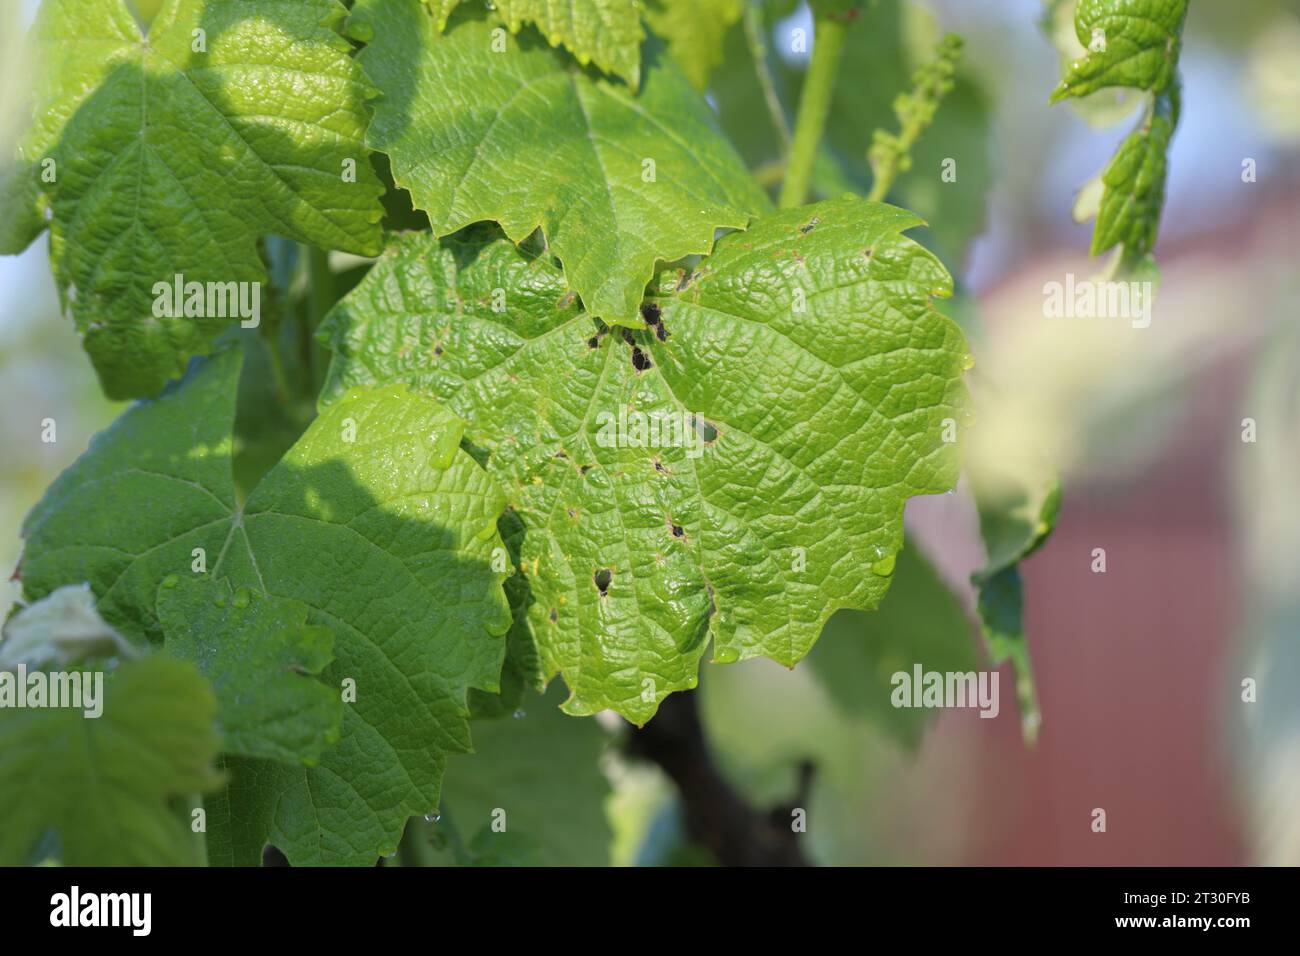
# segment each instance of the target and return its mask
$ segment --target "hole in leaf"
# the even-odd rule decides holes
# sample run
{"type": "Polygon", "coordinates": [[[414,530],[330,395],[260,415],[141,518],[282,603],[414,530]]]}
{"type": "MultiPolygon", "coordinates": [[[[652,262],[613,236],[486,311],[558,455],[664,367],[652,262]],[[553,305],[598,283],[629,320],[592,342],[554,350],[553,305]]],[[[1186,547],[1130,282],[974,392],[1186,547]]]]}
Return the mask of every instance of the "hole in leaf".
{"type": "Polygon", "coordinates": [[[702,418],[697,416],[694,421],[696,430],[705,444],[711,443],[717,440],[719,432],[717,428],[713,424],[702,418]]]}
{"type": "Polygon", "coordinates": [[[648,325],[654,326],[659,324],[661,317],[661,307],[656,303],[648,302],[641,305],[641,313],[643,318],[648,325]]]}
{"type": "Polygon", "coordinates": [[[632,363],[634,368],[639,372],[652,368],[653,364],[647,353],[634,345],[632,352],[632,363]]]}
{"type": "Polygon", "coordinates": [[[684,530],[680,525],[672,524],[672,533],[674,537],[680,538],[684,537],[684,530]]]}
{"type": "Polygon", "coordinates": [[[625,327],[621,329],[622,339],[630,346],[635,346],[635,338],[631,330],[625,327]]]}
{"type": "Polygon", "coordinates": [[[612,571],[608,569],[600,569],[594,573],[594,582],[600,593],[601,597],[607,596],[608,589],[612,581],[612,571]]]}

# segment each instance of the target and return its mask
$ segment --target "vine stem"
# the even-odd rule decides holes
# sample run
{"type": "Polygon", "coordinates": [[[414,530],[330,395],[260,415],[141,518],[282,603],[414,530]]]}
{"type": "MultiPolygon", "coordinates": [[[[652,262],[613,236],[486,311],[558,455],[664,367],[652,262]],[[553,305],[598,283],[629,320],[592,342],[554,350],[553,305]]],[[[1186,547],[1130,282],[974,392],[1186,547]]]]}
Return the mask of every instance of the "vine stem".
{"type": "Polygon", "coordinates": [[[774,128],[780,140],[782,156],[789,152],[791,141],[791,135],[786,118],[767,59],[767,50],[761,11],[757,2],[746,2],[744,6],[743,21],[745,34],[757,78],[774,128]]]}
{"type": "Polygon", "coordinates": [[[800,99],[798,114],[779,202],[781,209],[802,205],[806,200],[818,146],[822,137],[849,24],[847,20],[828,17],[817,17],[814,27],[814,43],[810,65],[800,99]]]}

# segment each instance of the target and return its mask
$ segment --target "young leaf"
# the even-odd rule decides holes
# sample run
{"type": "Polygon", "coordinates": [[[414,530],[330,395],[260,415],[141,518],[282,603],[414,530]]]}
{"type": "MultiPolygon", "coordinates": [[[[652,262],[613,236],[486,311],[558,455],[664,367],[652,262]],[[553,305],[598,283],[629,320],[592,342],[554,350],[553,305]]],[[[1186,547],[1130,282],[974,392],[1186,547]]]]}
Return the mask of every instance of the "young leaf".
{"type": "Polygon", "coordinates": [[[91,720],[74,708],[0,709],[0,865],[12,866],[30,862],[40,842],[52,835],[58,861],[69,866],[174,866],[200,863],[199,847],[189,825],[190,798],[221,783],[212,766],[219,745],[214,723],[216,704],[211,689],[190,664],[158,656],[127,662],[105,680],[102,715],[91,720]]]}
{"type": "Polygon", "coordinates": [[[328,403],[352,385],[401,381],[437,395],[468,421],[467,439],[503,485],[519,535],[510,537],[529,596],[519,604],[533,633],[543,678],[560,671],[572,693],[564,709],[582,715],[610,707],[641,724],[670,691],[692,686],[709,636],[721,661],[764,655],[791,666],[809,650],[833,609],[875,607],[887,589],[907,497],[946,490],[956,481],[957,462],[941,433],[963,414],[965,342],[957,326],[931,307],[930,297],[950,295],[951,279],[936,258],[901,233],[920,221],[896,207],[845,198],[771,216],[723,239],[695,273],[666,275],[636,328],[609,328],[572,303],[558,270],[498,239],[443,240],[417,234],[400,238],[322,327],[337,352],[323,398],[328,403]],[[657,441],[646,434],[651,420],[663,428],[657,441]]]}
{"type": "Polygon", "coordinates": [[[711,72],[722,62],[725,35],[729,29],[741,19],[744,0],[648,0],[645,11],[646,19],[652,31],[667,41],[669,52],[698,90],[706,90],[711,72]]]}
{"type": "Polygon", "coordinates": [[[89,585],[82,583],[61,587],[24,608],[4,623],[3,640],[0,644],[0,669],[11,669],[20,664],[30,667],[39,667],[52,664],[61,666],[90,657],[101,656],[132,655],[132,648],[99,614],[89,585]]]}
{"type": "MultiPolygon", "coordinates": [[[[122,0],[49,0],[41,8],[34,35],[43,65],[33,125],[20,144],[16,173],[27,185],[2,184],[3,218],[29,221],[38,189],[50,202],[53,269],[106,391],[114,399],[153,394],[184,370],[188,357],[208,351],[217,334],[241,319],[205,305],[201,315],[177,315],[157,307],[156,283],[172,284],[177,273],[188,282],[260,282],[266,279],[255,241],[268,232],[357,253],[375,253],[380,245],[381,185],[370,167],[363,141],[367,97],[374,95],[337,28],[347,11],[337,0],[249,0],[167,0],[144,37],[122,0]],[[355,166],[355,181],[344,181],[349,162],[355,166]]],[[[25,227],[1,251],[18,252],[35,234],[25,227]]]]}
{"type": "Polygon", "coordinates": [[[433,807],[446,754],[469,749],[467,687],[497,690],[509,616],[493,549],[502,547],[494,526],[504,504],[496,484],[458,446],[464,425],[439,405],[399,386],[349,393],[318,418],[242,504],[235,503],[229,446],[241,356],[232,350],[216,357],[159,399],[130,410],[60,477],[27,520],[23,578],[28,596],[39,596],[73,576],[91,581],[104,617],[135,640],[162,637],[155,606],[159,584],[170,575],[205,573],[274,598],[300,602],[309,608],[308,621],[334,630],[334,661],[321,672],[326,686],[355,691],[344,714],[340,744],[324,752],[317,768],[263,763],[238,785],[277,807],[270,838],[296,863],[368,863],[383,848],[395,846],[407,817],[433,807]]]}
{"type": "MultiPolygon", "coordinates": [[[[493,7],[505,20],[511,32],[517,33],[524,22],[533,23],[553,46],[564,45],[582,64],[593,63],[603,71],[623,77],[634,90],[639,82],[640,47],[644,34],[635,0],[495,0],[493,7]]],[[[445,29],[449,16],[463,0],[426,0],[432,10],[436,29],[445,29]]]]}
{"type": "Polygon", "coordinates": [[[306,624],[309,610],[305,604],[242,587],[234,590],[228,580],[170,575],[161,582],[156,611],[166,636],[166,653],[195,663],[213,685],[219,704],[219,718],[223,752],[314,765],[323,751],[338,740],[343,708],[338,692],[313,679],[332,659],[333,634],[330,628],[306,624]]]}
{"type": "Polygon", "coordinates": [[[1075,29],[1078,40],[1088,51],[1084,58],[1072,64],[1066,76],[1052,94],[1052,103],[1069,97],[1082,97],[1105,87],[1124,87],[1160,91],[1175,84],[1182,28],[1189,0],[1079,0],[1075,13],[1075,29]]]}
{"type": "Polygon", "coordinates": [[[622,85],[590,77],[527,35],[511,38],[507,52],[493,53],[490,21],[456,15],[445,36],[439,37],[430,16],[416,0],[362,0],[355,15],[371,27],[373,40],[360,57],[369,75],[383,91],[367,141],[390,155],[396,182],[410,191],[415,205],[427,211],[435,234],[444,235],[481,220],[497,220],[510,238],[520,243],[540,226],[569,281],[592,314],[616,320],[632,320],[657,260],[669,261],[710,250],[717,227],[743,227],[769,203],[715,127],[709,108],[663,51],[653,51],[641,91],[635,97],[622,85]]]}
{"type": "Polygon", "coordinates": [[[1080,0],[1075,11],[1075,33],[1088,52],[1072,66],[1050,98],[1053,103],[1069,97],[1085,97],[1101,89],[1118,87],[1148,90],[1152,96],[1138,128],[1125,139],[1101,175],[1103,187],[1091,247],[1092,256],[1119,245],[1118,272],[1130,274],[1139,269],[1155,244],[1164,197],[1167,150],[1179,117],[1181,95],[1177,67],[1188,0],[1080,0]]]}

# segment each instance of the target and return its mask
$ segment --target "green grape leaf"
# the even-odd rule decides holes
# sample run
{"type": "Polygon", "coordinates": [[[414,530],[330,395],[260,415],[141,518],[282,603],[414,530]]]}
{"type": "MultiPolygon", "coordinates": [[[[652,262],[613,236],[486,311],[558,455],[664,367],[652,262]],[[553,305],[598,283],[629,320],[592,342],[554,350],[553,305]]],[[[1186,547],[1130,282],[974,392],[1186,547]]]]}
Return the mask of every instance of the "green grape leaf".
{"type": "Polygon", "coordinates": [[[329,403],[351,386],[399,381],[439,396],[467,422],[466,439],[504,487],[515,532],[505,534],[529,593],[518,606],[529,623],[543,678],[561,672],[572,694],[564,709],[579,716],[610,708],[643,724],[671,690],[692,687],[710,635],[720,662],[764,655],[791,666],[808,652],[831,612],[840,607],[875,608],[887,589],[907,497],[951,489],[957,476],[954,446],[941,440],[946,421],[964,416],[965,341],[956,325],[931,307],[930,297],[950,295],[952,281],[937,259],[901,232],[921,223],[904,209],[848,198],[775,214],[723,239],[695,271],[666,273],[636,326],[610,327],[580,310],[557,269],[499,239],[402,236],[327,318],[321,330],[336,351],[322,400],[329,403]]]}
{"type": "Polygon", "coordinates": [[[317,768],[255,761],[237,784],[274,808],[269,831],[256,838],[256,853],[268,837],[295,863],[371,863],[379,850],[395,847],[407,817],[433,807],[447,754],[469,750],[467,688],[497,691],[509,614],[498,573],[489,569],[502,545],[494,529],[504,501],[494,481],[459,447],[463,424],[437,403],[398,386],[352,392],[321,415],[243,502],[237,503],[231,474],[230,439],[241,361],[238,349],[217,355],[156,401],[135,405],[59,478],[27,519],[22,581],[29,596],[40,596],[74,576],[90,581],[105,619],[138,643],[164,636],[155,608],[159,584],[170,575],[193,575],[196,561],[232,585],[308,606],[308,621],[334,631],[334,661],[321,671],[324,685],[356,691],[345,709],[340,743],[324,752],[317,768]]]}
{"type": "MultiPolygon", "coordinates": [[[[347,12],[338,0],[167,0],[144,37],[123,0],[50,0],[41,6],[33,36],[42,62],[33,124],[20,143],[16,171],[5,176],[3,218],[30,223],[34,189],[49,203],[54,274],[108,396],[117,398],[151,395],[183,371],[189,356],[208,352],[217,334],[247,318],[216,298],[193,310],[159,301],[158,283],[261,283],[266,277],[256,244],[260,235],[274,234],[362,254],[375,254],[380,246],[381,185],[370,166],[363,140],[371,88],[337,29],[347,12]]],[[[33,237],[29,224],[6,238],[3,251],[17,251],[33,237]]]]}
{"type": "MultiPolygon", "coordinates": [[[[635,0],[496,0],[491,6],[503,17],[511,32],[517,33],[525,22],[532,23],[553,46],[563,45],[584,65],[592,62],[603,71],[623,78],[635,90],[639,81],[641,43],[645,36],[635,0]]],[[[445,29],[450,15],[463,0],[426,0],[432,12],[437,31],[445,29]]]]}
{"type": "Polygon", "coordinates": [[[893,675],[901,671],[910,674],[917,663],[926,671],[965,672],[977,668],[973,628],[959,600],[922,553],[910,543],[899,552],[890,590],[876,611],[841,610],[832,616],[808,658],[813,670],[840,707],[848,713],[864,717],[908,748],[918,747],[923,729],[934,711],[896,707],[892,706],[893,675]]]}
{"type": "Polygon", "coordinates": [[[662,50],[653,51],[641,90],[634,97],[625,87],[587,76],[555,52],[525,35],[512,38],[506,53],[493,53],[490,22],[457,15],[442,38],[417,0],[361,1],[356,15],[372,26],[374,39],[360,57],[369,75],[383,92],[367,139],[371,146],[390,155],[394,178],[428,214],[434,232],[443,236],[482,219],[498,221],[510,239],[520,243],[540,226],[572,287],[593,314],[619,321],[633,319],[657,260],[672,261],[711,249],[717,227],[743,227],[770,204],[715,126],[708,106],[662,50]]]}
{"type": "Polygon", "coordinates": [[[1146,261],[1155,243],[1164,199],[1167,151],[1179,119],[1181,95],[1177,67],[1188,0],[1079,0],[1074,19],[1077,38],[1087,49],[1083,58],[1074,62],[1050,98],[1053,103],[1071,97],[1085,97],[1107,88],[1133,88],[1150,92],[1148,107],[1136,130],[1125,139],[1100,176],[1102,188],[1090,252],[1094,256],[1118,245],[1121,250],[1114,272],[1125,276],[1150,267],[1146,261]]]}
{"type": "MultiPolygon", "coordinates": [[[[68,866],[177,866],[201,863],[200,845],[190,830],[190,812],[197,795],[221,784],[212,764],[219,744],[214,725],[216,702],[209,686],[190,664],[156,655],[125,663],[103,679],[102,714],[91,719],[75,708],[0,709],[0,865],[11,866],[37,861],[32,854],[52,836],[58,860],[68,866]]],[[[103,673],[81,672],[83,681],[103,673]]]]}
{"type": "Polygon", "coordinates": [[[435,861],[441,864],[571,866],[608,866],[612,831],[603,807],[612,789],[599,766],[607,735],[596,721],[570,719],[558,708],[564,698],[563,687],[556,682],[544,696],[527,693],[513,719],[477,720],[473,726],[475,753],[453,759],[439,806],[441,817],[432,827],[433,836],[446,835],[435,861]]]}
{"type": "Polygon", "coordinates": [[[1052,103],[1069,97],[1082,97],[1106,87],[1125,87],[1162,91],[1175,83],[1182,28],[1189,0],[1079,0],[1075,13],[1075,33],[1087,52],[1084,57],[1072,64],[1067,74],[1052,94],[1052,103]]]}
{"type": "Polygon", "coordinates": [[[328,627],[307,624],[308,606],[243,587],[234,590],[228,580],[170,575],[161,582],[156,611],[166,636],[165,650],[171,655],[194,662],[212,683],[218,700],[223,752],[314,765],[323,751],[338,740],[343,708],[339,693],[314,679],[332,659],[333,633],[328,627]]]}
{"type": "Polygon", "coordinates": [[[669,52],[698,91],[706,89],[711,73],[723,60],[724,43],[728,30],[740,20],[743,12],[742,0],[648,0],[645,12],[648,27],[667,42],[669,52]]]}
{"type": "Polygon", "coordinates": [[[1091,245],[1091,255],[1097,255],[1117,245],[1122,245],[1127,253],[1140,259],[1146,256],[1155,244],[1164,198],[1168,147],[1177,121],[1175,97],[1162,96],[1156,100],[1155,109],[1146,117],[1141,126],[1123,141],[1101,175],[1103,188],[1091,245]]]}

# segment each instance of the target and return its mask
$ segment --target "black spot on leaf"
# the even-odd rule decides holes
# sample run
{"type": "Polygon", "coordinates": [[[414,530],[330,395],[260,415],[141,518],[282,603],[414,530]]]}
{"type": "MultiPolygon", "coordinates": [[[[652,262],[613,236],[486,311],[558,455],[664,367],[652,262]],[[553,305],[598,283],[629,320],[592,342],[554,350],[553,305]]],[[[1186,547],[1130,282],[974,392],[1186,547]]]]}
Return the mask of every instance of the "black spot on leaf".
{"type": "Polygon", "coordinates": [[[820,222],[820,218],[815,216],[802,226],[800,228],[800,232],[805,235],[811,232],[820,222]]]}

